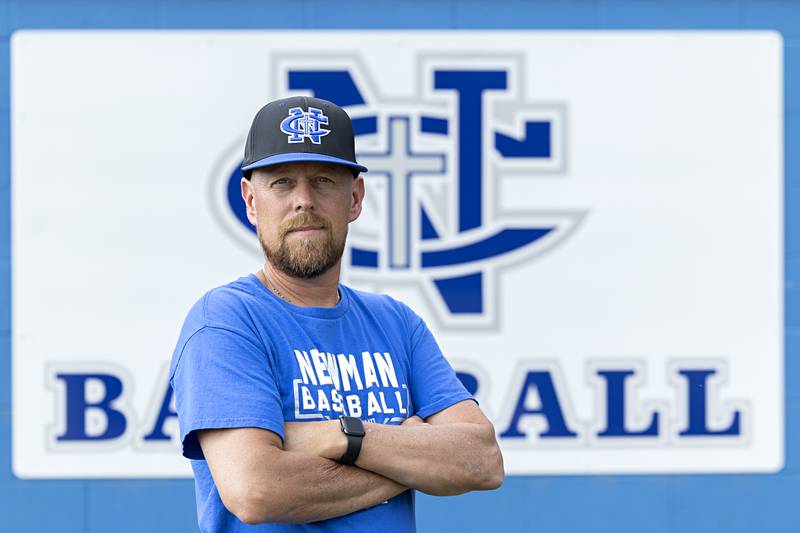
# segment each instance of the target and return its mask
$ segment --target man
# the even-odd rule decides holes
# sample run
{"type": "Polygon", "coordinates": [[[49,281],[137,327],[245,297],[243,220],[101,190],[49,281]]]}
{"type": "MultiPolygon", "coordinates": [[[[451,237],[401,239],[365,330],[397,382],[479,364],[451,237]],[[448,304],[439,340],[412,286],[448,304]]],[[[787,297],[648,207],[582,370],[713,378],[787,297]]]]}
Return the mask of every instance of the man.
{"type": "Polygon", "coordinates": [[[241,190],[249,221],[256,227],[266,260],[260,271],[208,292],[189,312],[173,356],[170,379],[175,392],[184,456],[193,460],[198,518],[202,531],[292,531],[296,530],[414,532],[414,489],[437,495],[452,495],[478,489],[496,489],[503,481],[503,464],[492,426],[456,377],[423,321],[403,304],[387,296],[364,293],[338,283],[348,224],[359,217],[364,196],[364,168],[355,161],[353,127],[347,114],[333,103],[309,97],[293,97],[268,103],[255,117],[246,143],[241,190]]]}

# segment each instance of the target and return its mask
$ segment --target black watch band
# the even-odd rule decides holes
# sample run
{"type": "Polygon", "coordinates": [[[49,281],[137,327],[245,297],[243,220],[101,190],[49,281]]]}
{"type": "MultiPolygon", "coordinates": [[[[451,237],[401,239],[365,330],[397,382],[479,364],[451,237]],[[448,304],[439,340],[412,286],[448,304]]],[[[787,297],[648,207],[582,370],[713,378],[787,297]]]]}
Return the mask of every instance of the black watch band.
{"type": "Polygon", "coordinates": [[[346,435],[348,442],[347,450],[343,456],[339,459],[339,463],[347,465],[353,465],[358,457],[362,446],[362,442],[365,435],[364,427],[362,422],[359,418],[353,417],[341,417],[340,421],[342,432],[346,435]]]}

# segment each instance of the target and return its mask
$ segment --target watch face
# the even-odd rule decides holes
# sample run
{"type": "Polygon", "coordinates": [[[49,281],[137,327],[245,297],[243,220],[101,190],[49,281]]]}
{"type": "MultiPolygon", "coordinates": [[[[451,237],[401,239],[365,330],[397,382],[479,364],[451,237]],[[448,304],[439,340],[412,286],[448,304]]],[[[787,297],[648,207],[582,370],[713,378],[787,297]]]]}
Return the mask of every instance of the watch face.
{"type": "Polygon", "coordinates": [[[351,417],[341,417],[340,420],[343,432],[347,435],[350,435],[359,437],[363,437],[365,433],[364,427],[362,422],[359,418],[351,417]]]}

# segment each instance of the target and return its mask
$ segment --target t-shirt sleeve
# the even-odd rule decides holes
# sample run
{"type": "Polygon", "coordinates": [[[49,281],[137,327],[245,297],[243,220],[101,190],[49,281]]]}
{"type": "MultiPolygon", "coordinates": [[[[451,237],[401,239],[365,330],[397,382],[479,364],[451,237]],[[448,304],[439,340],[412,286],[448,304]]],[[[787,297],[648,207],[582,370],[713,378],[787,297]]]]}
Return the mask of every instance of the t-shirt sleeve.
{"type": "Polygon", "coordinates": [[[424,419],[463,400],[474,399],[472,395],[466,390],[453,369],[442,353],[430,330],[421,318],[409,310],[411,333],[411,395],[416,415],[424,419]]]}
{"type": "Polygon", "coordinates": [[[196,434],[199,429],[254,427],[272,431],[284,439],[283,418],[279,390],[267,354],[261,345],[239,332],[217,327],[205,326],[186,340],[175,366],[171,381],[174,392],[184,456],[190,459],[204,459],[196,434]]]}

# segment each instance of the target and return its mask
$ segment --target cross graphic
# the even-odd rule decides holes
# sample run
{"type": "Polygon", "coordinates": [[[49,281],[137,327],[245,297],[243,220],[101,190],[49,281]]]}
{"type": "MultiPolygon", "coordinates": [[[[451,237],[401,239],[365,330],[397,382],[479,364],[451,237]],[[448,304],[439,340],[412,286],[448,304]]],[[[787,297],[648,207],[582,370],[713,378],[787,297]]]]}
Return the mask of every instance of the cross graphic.
{"type": "Polygon", "coordinates": [[[411,241],[410,228],[411,219],[410,212],[411,179],[413,175],[426,174],[443,174],[445,170],[445,154],[415,153],[411,151],[409,118],[405,117],[390,117],[388,121],[388,151],[381,153],[358,153],[359,161],[370,169],[370,175],[377,174],[386,175],[388,182],[387,190],[389,211],[387,221],[389,228],[389,263],[391,268],[408,268],[410,264],[410,245],[411,241]]]}

